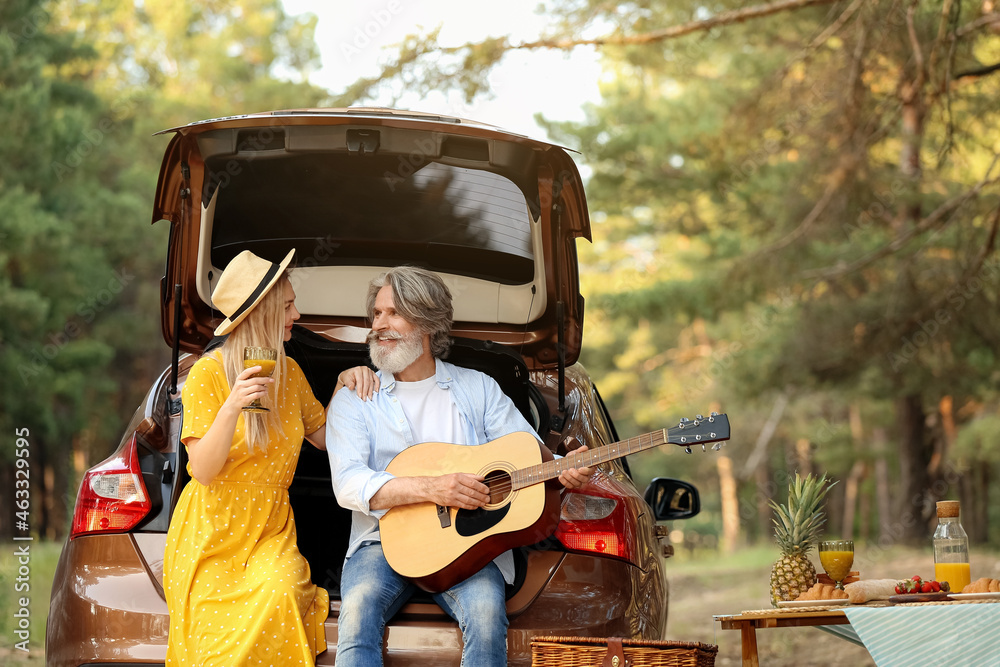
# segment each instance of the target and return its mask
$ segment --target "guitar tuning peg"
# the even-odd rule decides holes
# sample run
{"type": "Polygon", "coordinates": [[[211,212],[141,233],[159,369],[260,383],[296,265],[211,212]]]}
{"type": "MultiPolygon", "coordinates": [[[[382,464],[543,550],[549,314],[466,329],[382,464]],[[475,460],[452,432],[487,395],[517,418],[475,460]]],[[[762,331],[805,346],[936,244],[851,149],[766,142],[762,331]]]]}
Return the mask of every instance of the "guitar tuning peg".
{"type": "Polygon", "coordinates": [[[680,424],[686,424],[690,422],[690,419],[685,417],[681,417],[683,418],[680,418],[680,424]]]}
{"type": "Polygon", "coordinates": [[[721,441],[712,446],[713,451],[718,451],[723,447],[725,443],[721,441]]]}
{"type": "Polygon", "coordinates": [[[710,416],[713,417],[719,416],[719,413],[715,411],[711,411],[713,412],[710,412],[710,416]]]}
{"type": "Polygon", "coordinates": [[[706,447],[704,443],[703,442],[702,447],[703,452],[707,451],[706,450],[706,447]]]}
{"type": "Polygon", "coordinates": [[[692,450],[690,446],[686,446],[684,449],[685,453],[690,454],[692,453],[692,450]]]}
{"type": "Polygon", "coordinates": [[[703,415],[699,414],[697,415],[696,416],[696,420],[700,420],[699,421],[704,419],[703,415]]]}

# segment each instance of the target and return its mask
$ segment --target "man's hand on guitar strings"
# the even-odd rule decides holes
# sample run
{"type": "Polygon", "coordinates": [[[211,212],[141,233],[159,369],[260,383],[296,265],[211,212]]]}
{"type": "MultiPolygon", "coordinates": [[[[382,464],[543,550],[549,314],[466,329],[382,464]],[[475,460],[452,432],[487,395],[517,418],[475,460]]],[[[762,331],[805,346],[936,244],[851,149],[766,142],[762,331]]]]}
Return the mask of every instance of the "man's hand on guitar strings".
{"type": "Polygon", "coordinates": [[[429,485],[427,489],[428,499],[443,507],[455,507],[463,509],[476,509],[484,506],[490,502],[489,489],[483,482],[484,477],[467,473],[452,473],[436,477],[427,478],[429,485]]]}
{"type": "MultiPolygon", "coordinates": [[[[581,487],[587,483],[595,470],[590,467],[580,467],[567,469],[561,473],[558,479],[565,488],[572,489],[581,487]]],[[[587,446],[583,445],[569,453],[564,459],[571,464],[574,457],[587,451],[587,446]]]]}

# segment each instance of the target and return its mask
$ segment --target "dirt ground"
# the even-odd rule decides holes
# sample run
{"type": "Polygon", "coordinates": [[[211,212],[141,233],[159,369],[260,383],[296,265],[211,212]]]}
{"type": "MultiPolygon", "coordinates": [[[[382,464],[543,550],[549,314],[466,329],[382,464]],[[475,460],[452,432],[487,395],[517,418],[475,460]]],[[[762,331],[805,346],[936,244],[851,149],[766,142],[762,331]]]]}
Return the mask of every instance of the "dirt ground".
{"type": "MultiPolygon", "coordinates": [[[[710,554],[682,553],[668,561],[668,577],[670,581],[670,606],[667,633],[669,640],[706,642],[719,645],[716,667],[736,667],[742,664],[740,632],[722,629],[712,616],[739,613],[744,610],[769,609],[769,576],[771,563],[778,557],[775,550],[749,549],[728,557],[710,554]]],[[[771,667],[868,667],[876,664],[864,648],[816,628],[804,627],[758,630],[757,635],[759,663],[771,667]]],[[[926,550],[898,548],[880,551],[876,557],[865,559],[863,548],[859,546],[855,566],[863,578],[907,578],[917,574],[925,578],[933,578],[933,559],[929,545],[926,550]]],[[[972,552],[973,579],[985,576],[1000,578],[1000,554],[972,552]]],[[[818,558],[813,554],[813,561],[818,567],[818,558]]]]}

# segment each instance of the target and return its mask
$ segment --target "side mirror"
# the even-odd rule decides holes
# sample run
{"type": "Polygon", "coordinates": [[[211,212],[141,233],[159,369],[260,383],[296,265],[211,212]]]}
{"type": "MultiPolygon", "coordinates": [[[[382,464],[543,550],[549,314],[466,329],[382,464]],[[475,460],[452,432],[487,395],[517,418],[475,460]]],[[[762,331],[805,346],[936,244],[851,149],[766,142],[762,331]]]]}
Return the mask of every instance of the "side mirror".
{"type": "Polygon", "coordinates": [[[690,483],[670,478],[655,478],[645,490],[644,499],[651,507],[656,521],[662,521],[691,518],[700,512],[700,496],[698,490],[690,483]]]}

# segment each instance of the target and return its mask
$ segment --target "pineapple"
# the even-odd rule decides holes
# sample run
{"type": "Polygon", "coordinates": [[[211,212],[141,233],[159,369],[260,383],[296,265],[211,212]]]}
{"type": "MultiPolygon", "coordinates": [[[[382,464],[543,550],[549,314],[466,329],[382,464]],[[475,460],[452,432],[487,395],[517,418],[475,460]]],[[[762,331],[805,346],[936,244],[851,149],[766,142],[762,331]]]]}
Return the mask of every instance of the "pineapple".
{"type": "Polygon", "coordinates": [[[826,518],[821,505],[828,491],[837,482],[827,485],[826,474],[818,479],[811,475],[802,478],[796,473],[795,480],[790,486],[787,506],[770,501],[770,505],[774,511],[775,538],[783,554],[772,566],[770,580],[771,605],[777,606],[778,601],[793,600],[812,586],[816,579],[815,569],[807,555],[818,539],[826,518]]]}

